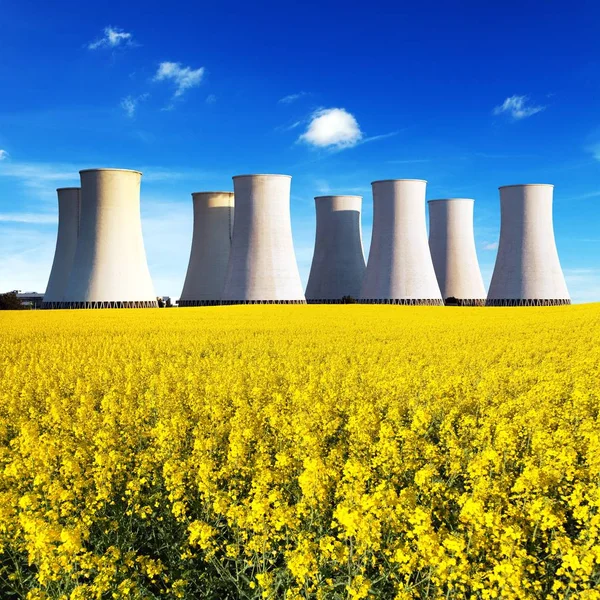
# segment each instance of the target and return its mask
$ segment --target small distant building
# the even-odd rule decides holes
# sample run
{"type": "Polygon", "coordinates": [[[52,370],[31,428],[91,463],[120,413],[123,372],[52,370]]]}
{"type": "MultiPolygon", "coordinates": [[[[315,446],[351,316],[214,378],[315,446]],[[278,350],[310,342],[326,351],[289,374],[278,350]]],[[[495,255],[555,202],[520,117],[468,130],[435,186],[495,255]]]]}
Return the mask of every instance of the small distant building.
{"type": "Polygon", "coordinates": [[[43,300],[45,295],[40,293],[34,292],[17,292],[17,296],[20,301],[25,308],[38,309],[42,307],[43,300]]]}

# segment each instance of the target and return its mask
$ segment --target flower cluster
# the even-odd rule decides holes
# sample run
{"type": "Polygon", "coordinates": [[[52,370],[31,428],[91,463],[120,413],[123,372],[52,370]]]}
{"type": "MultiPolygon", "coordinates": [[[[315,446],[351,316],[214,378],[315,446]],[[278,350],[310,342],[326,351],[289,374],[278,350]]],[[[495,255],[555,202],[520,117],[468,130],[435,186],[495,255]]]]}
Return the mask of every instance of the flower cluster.
{"type": "Polygon", "coordinates": [[[600,385],[600,305],[513,309],[442,308],[344,305],[340,306],[255,306],[199,309],[23,312],[0,315],[0,598],[87,600],[111,598],[384,599],[600,599],[600,385]]]}

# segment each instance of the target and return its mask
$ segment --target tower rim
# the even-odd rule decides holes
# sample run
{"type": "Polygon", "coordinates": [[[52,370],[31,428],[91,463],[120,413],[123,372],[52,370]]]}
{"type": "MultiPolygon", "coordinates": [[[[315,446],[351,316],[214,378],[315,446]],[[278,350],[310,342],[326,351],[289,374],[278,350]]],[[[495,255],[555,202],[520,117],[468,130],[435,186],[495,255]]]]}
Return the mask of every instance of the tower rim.
{"type": "Polygon", "coordinates": [[[272,177],[285,178],[292,179],[292,175],[281,174],[259,173],[255,174],[244,174],[232,176],[232,179],[242,178],[255,177],[272,177]]]}
{"type": "Polygon", "coordinates": [[[356,198],[361,199],[364,197],[359,195],[337,194],[330,194],[332,195],[327,195],[315,196],[314,199],[317,200],[336,198],[356,198]]]}
{"type": "Polygon", "coordinates": [[[475,200],[471,198],[441,198],[437,199],[433,199],[426,201],[429,203],[440,202],[444,202],[461,201],[474,202],[475,200]]]}
{"type": "Polygon", "coordinates": [[[84,169],[79,171],[79,175],[80,174],[91,172],[101,172],[105,171],[114,172],[121,172],[136,173],[142,176],[142,172],[137,170],[117,168],[91,168],[89,169],[84,169]]]}
{"type": "Polygon", "coordinates": [[[523,184],[512,184],[499,186],[499,190],[501,189],[515,187],[546,187],[555,188],[554,184],[538,183],[527,183],[523,184]]]}
{"type": "Polygon", "coordinates": [[[201,191],[197,192],[193,192],[191,193],[192,197],[202,195],[204,195],[221,194],[234,196],[234,192],[230,191],[201,191]]]}
{"type": "Polygon", "coordinates": [[[427,183],[427,180],[421,179],[403,178],[400,178],[396,179],[388,179],[376,180],[371,182],[371,185],[378,183],[393,182],[420,182],[427,183]]]}

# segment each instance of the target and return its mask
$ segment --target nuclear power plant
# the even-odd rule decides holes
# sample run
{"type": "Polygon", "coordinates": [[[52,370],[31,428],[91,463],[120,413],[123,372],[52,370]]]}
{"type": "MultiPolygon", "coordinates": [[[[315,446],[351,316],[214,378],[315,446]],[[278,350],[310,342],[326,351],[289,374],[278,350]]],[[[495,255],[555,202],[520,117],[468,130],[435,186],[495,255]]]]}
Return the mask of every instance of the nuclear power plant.
{"type": "Polygon", "coordinates": [[[361,302],[366,303],[375,303],[417,305],[442,305],[443,301],[436,278],[428,245],[425,212],[425,199],[426,181],[422,180],[399,179],[373,182],[373,226],[371,246],[361,293],[361,302]]]}
{"type": "Polygon", "coordinates": [[[140,198],[141,172],[119,169],[89,169],[80,171],[81,183],[81,211],[78,241],[66,291],[60,306],[64,308],[135,308],[156,307],[157,303],[147,263],[143,240],[140,213],[140,198]]]}
{"type": "Polygon", "coordinates": [[[188,268],[181,296],[178,303],[180,307],[211,305],[220,305],[226,277],[232,239],[234,215],[234,194],[230,192],[201,192],[192,194],[194,215],[193,237],[188,268]]]}
{"type": "Polygon", "coordinates": [[[459,198],[432,200],[428,201],[429,213],[429,247],[438,284],[445,303],[463,306],[484,306],[486,295],[477,257],[473,226],[473,218],[474,200],[459,198]]]}
{"type": "Polygon", "coordinates": [[[308,303],[339,303],[345,298],[359,299],[365,267],[361,228],[361,196],[340,196],[315,196],[316,216],[316,234],[314,251],[310,273],[305,294],[308,303]]]}
{"type": "Polygon", "coordinates": [[[500,187],[501,227],[498,252],[486,302],[487,306],[547,306],[562,305],[571,303],[558,255],[554,235],[552,213],[553,185],[546,184],[507,185],[500,187]]]}
{"type": "Polygon", "coordinates": [[[286,304],[306,303],[296,261],[292,237],[290,209],[291,176],[258,174],[234,176],[235,214],[232,243],[222,300],[223,304],[281,303],[286,304]]]}
{"type": "Polygon", "coordinates": [[[80,188],[76,187],[57,189],[59,218],[57,240],[53,262],[45,294],[43,299],[42,308],[59,308],[65,294],[75,254],[78,239],[80,214],[80,188]]]}
{"type": "MultiPolygon", "coordinates": [[[[550,183],[500,186],[501,228],[496,262],[487,298],[478,262],[474,236],[474,199],[463,198],[429,200],[429,240],[427,235],[425,203],[426,180],[397,179],[372,181],[373,203],[372,239],[366,267],[361,232],[362,196],[345,195],[315,196],[316,230],[312,263],[304,296],[292,239],[290,207],[291,175],[258,174],[233,176],[234,192],[193,192],[193,235],[187,272],[178,305],[182,307],[241,304],[337,304],[357,299],[364,304],[491,306],[553,306],[571,303],[555,244],[552,214],[553,187],[550,183]]],[[[140,217],[141,172],[122,169],[88,169],[80,171],[81,188],[58,188],[59,221],[55,253],[45,295],[35,306],[46,308],[142,308],[158,306],[147,263],[140,217]]]]}

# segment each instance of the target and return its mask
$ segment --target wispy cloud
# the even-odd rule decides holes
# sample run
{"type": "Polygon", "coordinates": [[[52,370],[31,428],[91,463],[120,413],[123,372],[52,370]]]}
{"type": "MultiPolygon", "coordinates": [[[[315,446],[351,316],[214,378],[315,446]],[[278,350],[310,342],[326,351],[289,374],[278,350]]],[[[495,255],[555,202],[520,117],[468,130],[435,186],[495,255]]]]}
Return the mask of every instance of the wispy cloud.
{"type": "Polygon", "coordinates": [[[352,147],[359,143],[364,136],[355,117],[343,108],[322,108],[317,110],[311,115],[311,119],[306,132],[299,137],[297,141],[304,142],[315,147],[342,149],[352,147]]]}
{"type": "Polygon", "coordinates": [[[528,96],[524,95],[522,96],[514,95],[508,98],[500,105],[495,107],[493,111],[494,116],[506,113],[510,115],[515,120],[520,120],[531,116],[542,111],[547,107],[541,106],[528,105],[528,96]]]}
{"type": "Polygon", "coordinates": [[[216,95],[212,94],[209,94],[205,100],[206,104],[212,104],[216,103],[217,99],[216,95]]]}
{"type": "Polygon", "coordinates": [[[391,160],[387,160],[386,163],[389,164],[412,164],[425,163],[430,162],[430,159],[395,159],[391,160]]]}
{"type": "Polygon", "coordinates": [[[305,123],[305,121],[303,120],[299,120],[286,125],[282,125],[275,127],[275,131],[279,132],[283,132],[290,131],[299,127],[305,123]]]}
{"type": "Polygon", "coordinates": [[[16,162],[11,160],[4,162],[0,165],[0,177],[12,178],[20,181],[25,186],[40,193],[54,194],[54,189],[49,189],[51,186],[68,184],[79,180],[78,170],[83,167],[64,163],[44,163],[16,162]]]}
{"type": "Polygon", "coordinates": [[[565,200],[573,201],[584,200],[600,197],[600,191],[595,190],[597,191],[593,191],[574,196],[564,199],[565,200]]]}
{"type": "Polygon", "coordinates": [[[401,131],[394,131],[389,133],[363,138],[360,142],[360,144],[362,144],[385,139],[398,135],[401,131]]]}
{"type": "Polygon", "coordinates": [[[7,159],[9,157],[9,153],[6,150],[0,149],[0,161],[7,159]]]}
{"type": "Polygon", "coordinates": [[[587,147],[588,152],[590,152],[593,156],[595,160],[600,161],[600,143],[596,143],[592,145],[587,147]]]}
{"type": "Polygon", "coordinates": [[[202,81],[205,71],[204,66],[194,70],[191,67],[183,66],[179,63],[169,61],[160,63],[157,72],[154,77],[154,81],[172,81],[175,85],[174,98],[180,98],[189,89],[199,86],[202,81]]]}
{"type": "Polygon", "coordinates": [[[573,301],[578,303],[585,302],[595,302],[600,301],[600,269],[592,268],[566,268],[564,271],[565,278],[569,292],[573,301]]]}
{"type": "Polygon", "coordinates": [[[136,45],[131,34],[119,28],[110,26],[104,28],[102,37],[88,44],[88,49],[93,50],[104,48],[116,48],[120,46],[132,46],[136,45]]]}
{"type": "Polygon", "coordinates": [[[498,249],[498,241],[494,242],[484,242],[482,246],[482,249],[486,251],[494,251],[498,249]]]}
{"type": "Polygon", "coordinates": [[[137,108],[139,103],[145,100],[149,97],[149,93],[145,93],[136,97],[132,96],[128,96],[122,99],[120,105],[123,110],[128,118],[132,118],[135,116],[137,108]]]}
{"type": "Polygon", "coordinates": [[[33,224],[57,224],[58,219],[56,214],[38,213],[40,214],[32,213],[0,213],[0,222],[24,223],[33,224]]]}
{"type": "Polygon", "coordinates": [[[277,103],[284,104],[290,104],[294,102],[302,97],[307,95],[307,92],[302,91],[300,92],[288,95],[279,99],[277,103]]]}
{"type": "MultiPolygon", "coordinates": [[[[8,161],[0,166],[0,177],[9,177],[20,181],[25,186],[37,189],[42,188],[46,189],[51,186],[61,186],[79,182],[79,170],[89,168],[95,168],[99,165],[88,164],[18,162],[8,161]]],[[[178,169],[154,165],[128,165],[128,167],[143,172],[143,183],[155,183],[179,180],[195,180],[221,176],[221,174],[186,168],[178,169]]],[[[55,190],[51,189],[53,195],[55,190]]]]}
{"type": "Polygon", "coordinates": [[[56,229],[46,227],[41,229],[33,223],[28,225],[0,222],[0,254],[3,258],[0,262],[0,293],[16,289],[26,291],[34,291],[43,292],[47,283],[56,242],[56,229]]]}
{"type": "Polygon", "coordinates": [[[315,185],[316,191],[320,194],[328,194],[332,191],[330,186],[328,182],[323,179],[319,179],[315,181],[315,185]]]}

